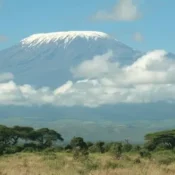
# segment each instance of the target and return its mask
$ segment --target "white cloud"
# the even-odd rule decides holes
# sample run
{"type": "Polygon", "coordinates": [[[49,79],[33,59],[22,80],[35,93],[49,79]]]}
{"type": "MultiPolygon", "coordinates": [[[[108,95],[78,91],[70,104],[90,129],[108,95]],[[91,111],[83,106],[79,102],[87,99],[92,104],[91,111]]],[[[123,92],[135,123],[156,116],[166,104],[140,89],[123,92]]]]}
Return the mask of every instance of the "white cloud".
{"type": "Polygon", "coordinates": [[[134,40],[138,42],[142,42],[144,39],[143,35],[139,32],[134,33],[134,37],[133,35],[134,40]]]}
{"type": "Polygon", "coordinates": [[[111,11],[107,11],[103,10],[97,12],[93,17],[94,19],[99,20],[104,20],[121,21],[132,21],[136,20],[141,17],[141,15],[136,4],[132,1],[134,0],[119,0],[119,2],[115,5],[111,11]]]}
{"type": "Polygon", "coordinates": [[[95,78],[99,76],[104,75],[110,71],[111,71],[111,68],[114,67],[116,68],[118,65],[118,63],[116,64],[109,61],[110,59],[113,55],[112,51],[108,51],[106,54],[102,55],[95,56],[92,60],[87,60],[83,62],[75,68],[72,68],[71,71],[73,73],[74,77],[83,78],[81,77],[91,78],[95,78]]]}
{"type": "Polygon", "coordinates": [[[49,104],[57,106],[72,106],[76,105],[94,107],[107,104],[126,103],[146,103],[162,101],[171,102],[175,102],[175,60],[169,57],[169,56],[164,50],[156,50],[146,54],[130,65],[122,66],[110,59],[113,55],[110,51],[104,55],[96,56],[90,60],[88,60],[73,68],[73,72],[76,77],[81,77],[82,79],[75,82],[69,81],[56,89],[51,89],[48,87],[37,89],[29,85],[24,85],[20,86],[11,81],[4,83],[0,83],[0,104],[9,105],[38,105],[49,104]]]}
{"type": "Polygon", "coordinates": [[[12,80],[14,78],[13,74],[9,73],[1,73],[0,76],[0,82],[9,81],[7,80],[12,80]]]}

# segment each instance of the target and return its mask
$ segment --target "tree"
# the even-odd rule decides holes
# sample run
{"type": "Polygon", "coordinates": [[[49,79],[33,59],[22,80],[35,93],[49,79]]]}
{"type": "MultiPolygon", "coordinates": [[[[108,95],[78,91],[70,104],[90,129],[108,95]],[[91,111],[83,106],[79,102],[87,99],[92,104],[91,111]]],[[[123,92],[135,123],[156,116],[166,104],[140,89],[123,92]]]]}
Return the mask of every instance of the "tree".
{"type": "Polygon", "coordinates": [[[59,140],[62,141],[64,140],[60,134],[54,130],[53,130],[46,128],[43,128],[39,129],[35,131],[31,132],[29,138],[34,141],[37,141],[42,148],[50,147],[54,144],[53,143],[59,140]]]}
{"type": "Polygon", "coordinates": [[[89,149],[92,145],[93,147],[93,143],[89,141],[87,142],[86,143],[86,144],[89,149]]]}
{"type": "Polygon", "coordinates": [[[31,127],[15,126],[12,128],[13,134],[14,145],[17,144],[19,139],[21,139],[25,141],[30,140],[30,136],[33,131],[34,133],[34,129],[31,127]]]}
{"type": "Polygon", "coordinates": [[[115,158],[119,159],[121,157],[122,153],[123,146],[122,143],[118,142],[114,143],[111,145],[110,151],[115,157],[115,158]]]}
{"type": "Polygon", "coordinates": [[[152,133],[145,135],[145,138],[146,142],[145,146],[148,150],[152,151],[158,147],[160,144],[160,147],[164,147],[164,149],[171,149],[175,147],[175,130],[167,130],[169,131],[164,131],[152,133]]]}
{"type": "Polygon", "coordinates": [[[125,140],[124,144],[123,142],[123,150],[124,152],[128,152],[132,150],[133,147],[132,144],[130,144],[128,140],[125,140]]]}
{"type": "Polygon", "coordinates": [[[101,141],[99,141],[95,143],[96,146],[100,153],[103,153],[104,151],[104,145],[105,143],[101,141]]]}
{"type": "Polygon", "coordinates": [[[0,125],[0,143],[1,149],[6,146],[9,146],[12,132],[11,132],[9,128],[3,125],[0,125]]]}
{"type": "Polygon", "coordinates": [[[73,149],[78,148],[81,150],[86,150],[87,148],[87,144],[84,142],[83,138],[79,137],[73,137],[71,141],[70,140],[70,145],[73,149]]]}

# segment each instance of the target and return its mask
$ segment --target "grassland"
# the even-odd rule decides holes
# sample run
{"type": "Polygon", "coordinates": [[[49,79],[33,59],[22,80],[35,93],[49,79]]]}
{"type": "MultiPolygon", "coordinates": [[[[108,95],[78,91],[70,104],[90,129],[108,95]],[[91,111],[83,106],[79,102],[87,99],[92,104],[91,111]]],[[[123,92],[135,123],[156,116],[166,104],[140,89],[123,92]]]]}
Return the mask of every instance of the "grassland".
{"type": "Polygon", "coordinates": [[[132,153],[124,154],[119,160],[115,158],[109,154],[90,154],[88,158],[89,159],[81,158],[77,160],[74,160],[72,154],[63,152],[59,153],[52,152],[46,153],[43,152],[39,153],[20,153],[9,155],[5,155],[0,157],[0,175],[175,175],[175,154],[169,151],[156,153],[151,156],[153,157],[149,159],[147,158],[140,158],[137,153],[132,153]]]}

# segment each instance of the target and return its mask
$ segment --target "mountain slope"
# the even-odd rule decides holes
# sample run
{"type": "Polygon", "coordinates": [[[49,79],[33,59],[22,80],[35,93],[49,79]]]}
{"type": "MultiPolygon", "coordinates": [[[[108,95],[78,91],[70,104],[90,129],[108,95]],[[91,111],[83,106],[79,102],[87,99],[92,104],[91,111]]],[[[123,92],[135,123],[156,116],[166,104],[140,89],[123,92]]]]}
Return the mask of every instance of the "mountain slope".
{"type": "Polygon", "coordinates": [[[73,78],[70,72],[70,68],[78,64],[84,60],[91,59],[95,56],[103,54],[110,50],[114,53],[115,57],[113,59],[120,61],[123,65],[129,63],[138,57],[142,53],[136,51],[120,42],[115,39],[107,34],[101,32],[89,31],[77,31],[71,32],[63,32],[40,34],[36,34],[22,40],[16,45],[0,52],[0,68],[1,72],[12,72],[15,76],[15,82],[22,84],[26,83],[38,86],[45,86],[56,87],[60,85],[73,78]]]}

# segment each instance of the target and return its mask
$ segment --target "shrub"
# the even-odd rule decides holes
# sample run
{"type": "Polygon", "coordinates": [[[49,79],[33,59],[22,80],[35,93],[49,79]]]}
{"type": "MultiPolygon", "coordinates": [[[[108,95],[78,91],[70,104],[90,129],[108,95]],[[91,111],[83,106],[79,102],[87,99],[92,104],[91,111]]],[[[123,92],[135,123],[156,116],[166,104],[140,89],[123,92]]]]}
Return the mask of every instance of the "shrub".
{"type": "Polygon", "coordinates": [[[95,170],[99,168],[100,166],[100,162],[91,160],[86,160],[85,162],[84,160],[84,165],[86,170],[89,171],[95,170]]]}
{"type": "Polygon", "coordinates": [[[106,166],[105,164],[105,168],[110,169],[122,168],[123,166],[117,163],[111,161],[107,161],[106,166]]]}
{"type": "Polygon", "coordinates": [[[19,152],[20,152],[24,149],[23,148],[22,146],[14,146],[10,147],[6,147],[3,152],[6,154],[13,154],[19,152]]]}
{"type": "Polygon", "coordinates": [[[110,151],[113,156],[118,159],[120,159],[122,154],[122,144],[120,143],[116,143],[112,145],[110,151]]]}
{"type": "Polygon", "coordinates": [[[144,146],[144,148],[148,150],[149,151],[154,151],[155,150],[157,145],[153,142],[147,142],[144,146]]]}
{"type": "Polygon", "coordinates": [[[99,141],[89,147],[89,151],[92,153],[104,153],[105,151],[104,144],[106,143],[99,141]]]}
{"type": "Polygon", "coordinates": [[[78,149],[74,149],[73,152],[73,158],[76,160],[87,160],[88,158],[89,152],[87,150],[83,150],[76,148],[78,149]]]}
{"type": "Polygon", "coordinates": [[[65,149],[61,146],[57,146],[55,149],[56,152],[61,152],[65,149]]]}
{"type": "Polygon", "coordinates": [[[27,147],[23,149],[23,152],[36,152],[36,149],[32,147],[27,147]]]}
{"type": "Polygon", "coordinates": [[[134,147],[133,145],[132,151],[135,152],[139,152],[141,150],[141,146],[139,145],[135,145],[134,147]]]}
{"type": "Polygon", "coordinates": [[[140,158],[136,158],[135,160],[134,158],[134,163],[136,164],[140,164],[141,162],[140,158]]]}
{"type": "Polygon", "coordinates": [[[56,152],[56,149],[54,148],[47,148],[43,150],[45,153],[56,152]]]}
{"type": "Polygon", "coordinates": [[[172,145],[167,143],[161,143],[157,145],[156,149],[157,151],[164,150],[168,150],[173,149],[172,145]]]}
{"type": "Polygon", "coordinates": [[[146,150],[143,150],[139,152],[140,156],[143,158],[151,158],[151,153],[150,152],[146,150]]]}
{"type": "Polygon", "coordinates": [[[160,164],[168,165],[174,162],[175,160],[173,157],[168,157],[166,158],[160,158],[158,161],[159,165],[160,164]]]}
{"type": "Polygon", "coordinates": [[[69,144],[67,145],[66,145],[64,149],[67,150],[72,150],[72,146],[69,144]]]}
{"type": "Polygon", "coordinates": [[[128,143],[124,144],[123,145],[123,149],[122,147],[123,152],[130,152],[131,151],[133,147],[132,144],[128,143]]]}

